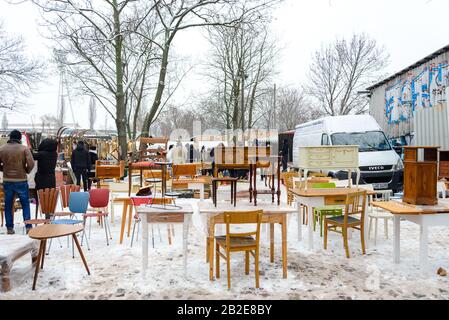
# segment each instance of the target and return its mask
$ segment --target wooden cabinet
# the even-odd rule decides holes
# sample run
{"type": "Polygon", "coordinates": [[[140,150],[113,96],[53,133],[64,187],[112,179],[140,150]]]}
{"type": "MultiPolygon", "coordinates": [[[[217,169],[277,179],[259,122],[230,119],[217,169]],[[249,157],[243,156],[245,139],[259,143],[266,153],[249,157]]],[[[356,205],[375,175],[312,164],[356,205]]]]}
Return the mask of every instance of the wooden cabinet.
{"type": "Polygon", "coordinates": [[[439,168],[439,178],[443,179],[449,179],[449,151],[440,151],[439,168]]]}
{"type": "Polygon", "coordinates": [[[438,204],[437,191],[437,181],[438,175],[437,171],[438,167],[438,147],[404,147],[404,193],[403,202],[416,205],[434,205],[438,204]]]}
{"type": "Polygon", "coordinates": [[[357,185],[360,179],[359,160],[359,146],[324,146],[322,147],[299,147],[299,169],[305,171],[304,176],[307,177],[308,171],[311,170],[348,170],[348,177],[351,182],[351,178],[352,172],[357,172],[357,185]]]}

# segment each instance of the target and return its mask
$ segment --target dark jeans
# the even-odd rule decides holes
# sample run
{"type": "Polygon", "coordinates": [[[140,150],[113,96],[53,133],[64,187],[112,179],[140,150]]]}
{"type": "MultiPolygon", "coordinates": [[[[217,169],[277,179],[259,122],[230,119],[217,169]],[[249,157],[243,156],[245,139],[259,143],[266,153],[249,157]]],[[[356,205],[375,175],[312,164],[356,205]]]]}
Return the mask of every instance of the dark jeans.
{"type": "Polygon", "coordinates": [[[78,168],[74,170],[75,177],[77,181],[77,185],[80,186],[81,186],[81,179],[82,177],[84,191],[87,192],[88,190],[88,184],[87,179],[88,181],[87,174],[87,169],[78,169],[78,168]]]}
{"type": "Polygon", "coordinates": [[[96,172],[94,171],[89,171],[87,174],[89,179],[88,180],[88,190],[91,190],[92,180],[92,179],[96,177],[96,172]]]}
{"type": "MultiPolygon", "coordinates": [[[[3,184],[5,200],[5,209],[6,225],[8,229],[14,229],[13,216],[13,208],[14,194],[17,194],[20,200],[22,206],[23,212],[23,221],[30,220],[30,214],[29,191],[28,182],[4,182],[3,184]]],[[[31,228],[33,225],[26,225],[26,228],[31,228]]]]}

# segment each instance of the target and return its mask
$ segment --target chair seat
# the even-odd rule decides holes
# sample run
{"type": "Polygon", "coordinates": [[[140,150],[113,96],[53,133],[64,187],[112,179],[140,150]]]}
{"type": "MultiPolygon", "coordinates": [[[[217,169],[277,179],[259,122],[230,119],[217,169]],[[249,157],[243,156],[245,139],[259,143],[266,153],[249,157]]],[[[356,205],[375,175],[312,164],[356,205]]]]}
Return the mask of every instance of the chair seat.
{"type": "Polygon", "coordinates": [[[30,219],[32,220],[28,220],[24,221],[24,224],[37,224],[35,225],[39,224],[43,224],[48,223],[52,220],[46,219],[30,219]]]}
{"type": "MultiPolygon", "coordinates": [[[[325,221],[335,224],[342,225],[344,224],[344,215],[340,216],[326,218],[325,221]]],[[[360,224],[361,222],[361,220],[352,217],[348,217],[348,224],[351,225],[356,224],[360,224]]]]}
{"type": "Polygon", "coordinates": [[[95,213],[89,213],[83,214],[83,217],[87,218],[100,217],[104,217],[108,216],[108,213],[106,212],[99,212],[95,213]]]}
{"type": "Polygon", "coordinates": [[[58,220],[54,220],[50,223],[57,225],[71,225],[82,224],[83,222],[82,220],[78,220],[64,219],[56,219],[58,220]]]}
{"type": "MultiPolygon", "coordinates": [[[[257,245],[256,240],[252,237],[232,237],[231,236],[230,241],[231,248],[237,248],[244,247],[255,246],[257,245]]],[[[223,247],[226,248],[226,236],[217,236],[215,238],[218,244],[223,247]]]]}
{"type": "Polygon", "coordinates": [[[74,214],[70,212],[56,212],[58,213],[50,214],[56,217],[72,216],[74,214]]]}

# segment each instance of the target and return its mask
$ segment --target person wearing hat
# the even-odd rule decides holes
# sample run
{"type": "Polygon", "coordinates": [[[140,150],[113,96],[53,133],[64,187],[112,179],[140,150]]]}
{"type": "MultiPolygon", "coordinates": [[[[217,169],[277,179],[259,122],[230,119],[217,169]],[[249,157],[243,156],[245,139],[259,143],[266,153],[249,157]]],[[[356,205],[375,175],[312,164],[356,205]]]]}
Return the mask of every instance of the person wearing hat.
{"type": "Polygon", "coordinates": [[[88,181],[87,173],[91,168],[91,162],[89,153],[86,149],[83,141],[79,141],[75,150],[73,150],[71,158],[71,165],[74,172],[77,183],[80,187],[82,178],[84,191],[87,192],[88,190],[88,186],[87,179],[88,181]]]}
{"type": "MultiPolygon", "coordinates": [[[[14,130],[10,133],[8,142],[0,148],[0,169],[3,173],[3,184],[5,204],[5,212],[7,232],[9,234],[14,234],[13,209],[14,194],[17,194],[20,200],[22,207],[24,221],[30,220],[30,213],[29,190],[27,175],[34,169],[34,163],[33,156],[29,148],[21,144],[22,135],[20,131],[14,130]]],[[[32,227],[32,225],[26,225],[27,233],[32,227]]]]}

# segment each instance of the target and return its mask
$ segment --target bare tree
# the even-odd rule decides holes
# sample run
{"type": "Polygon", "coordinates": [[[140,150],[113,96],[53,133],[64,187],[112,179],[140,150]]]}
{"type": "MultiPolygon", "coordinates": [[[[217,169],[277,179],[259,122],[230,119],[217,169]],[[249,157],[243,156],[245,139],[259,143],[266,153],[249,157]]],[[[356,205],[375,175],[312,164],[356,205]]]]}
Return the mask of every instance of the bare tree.
{"type": "Polygon", "coordinates": [[[94,97],[91,97],[89,103],[89,129],[92,130],[93,130],[95,125],[97,113],[97,110],[96,101],[94,97]]]}
{"type": "Polygon", "coordinates": [[[365,113],[368,103],[368,99],[358,93],[380,78],[382,70],[387,66],[389,57],[384,48],[379,46],[375,40],[371,38],[366,34],[354,34],[350,40],[338,39],[334,42],[323,47],[315,53],[310,69],[309,76],[309,84],[307,87],[307,91],[317,102],[320,107],[329,115],[334,116],[338,115],[357,114],[365,113]]]}
{"type": "Polygon", "coordinates": [[[26,49],[24,41],[22,37],[13,36],[8,34],[5,29],[3,22],[0,19],[0,108],[4,108],[12,110],[23,106],[22,98],[27,97],[31,90],[35,88],[36,83],[42,79],[43,65],[42,61],[28,57],[26,53],[26,49]]]}
{"type": "Polygon", "coordinates": [[[207,103],[208,108],[214,108],[213,113],[214,117],[219,116],[226,125],[226,129],[240,129],[244,130],[252,128],[258,120],[256,112],[258,104],[264,97],[266,87],[270,84],[270,80],[274,73],[273,63],[278,50],[277,50],[273,40],[268,36],[267,21],[262,18],[257,11],[252,15],[247,15],[245,19],[234,28],[218,27],[210,28],[209,37],[213,48],[211,54],[211,61],[208,66],[207,76],[214,80],[215,90],[212,90],[212,96],[218,98],[218,103],[207,103]]]}
{"type": "Polygon", "coordinates": [[[194,28],[212,26],[235,27],[249,15],[256,11],[263,15],[265,9],[270,8],[280,0],[254,0],[250,1],[244,0],[174,0],[169,2],[157,0],[154,0],[154,10],[158,20],[158,24],[162,27],[159,38],[153,40],[161,50],[161,59],[159,71],[158,85],[150,108],[145,118],[142,134],[147,136],[151,125],[157,117],[162,101],[166,84],[166,80],[170,58],[170,53],[174,39],[181,31],[194,28]],[[240,7],[240,11],[235,9],[240,7]]]}

